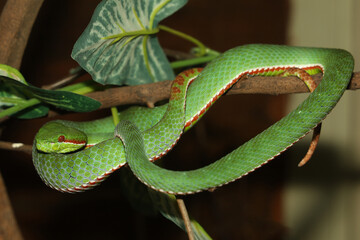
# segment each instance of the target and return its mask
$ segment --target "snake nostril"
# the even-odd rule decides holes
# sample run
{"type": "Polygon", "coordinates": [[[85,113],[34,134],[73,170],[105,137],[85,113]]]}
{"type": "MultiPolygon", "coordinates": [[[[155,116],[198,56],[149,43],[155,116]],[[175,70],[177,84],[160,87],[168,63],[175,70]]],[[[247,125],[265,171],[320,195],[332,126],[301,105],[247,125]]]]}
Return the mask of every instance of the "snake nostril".
{"type": "Polygon", "coordinates": [[[58,142],[64,142],[65,140],[65,136],[64,135],[60,135],[58,138],[58,142]]]}

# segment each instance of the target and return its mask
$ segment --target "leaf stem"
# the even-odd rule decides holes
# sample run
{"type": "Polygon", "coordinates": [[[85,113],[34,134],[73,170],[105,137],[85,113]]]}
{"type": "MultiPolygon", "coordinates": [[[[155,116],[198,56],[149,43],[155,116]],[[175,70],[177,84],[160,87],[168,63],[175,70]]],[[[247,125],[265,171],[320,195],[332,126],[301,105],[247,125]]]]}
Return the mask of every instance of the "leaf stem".
{"type": "Polygon", "coordinates": [[[56,89],[62,91],[67,91],[82,95],[88,93],[92,92],[101,88],[102,88],[100,85],[91,80],[87,81],[86,81],[70,85],[66,86],[62,88],[56,89]]]}
{"type": "Polygon", "coordinates": [[[124,32],[117,34],[112,35],[104,37],[103,39],[114,39],[111,44],[113,44],[119,41],[124,37],[134,36],[138,37],[136,36],[146,35],[144,36],[155,34],[158,32],[159,32],[159,28],[154,28],[156,29],[145,29],[136,31],[124,32]]]}
{"type": "Polygon", "coordinates": [[[0,112],[0,118],[1,118],[12,115],[18,112],[27,108],[35,105],[41,103],[41,101],[35,98],[31,98],[33,99],[30,99],[21,104],[16,105],[12,107],[6,109],[0,112]]]}
{"type": "Polygon", "coordinates": [[[142,29],[146,29],[145,28],[137,14],[137,13],[134,7],[132,8],[133,12],[133,13],[135,17],[142,29]]]}
{"type": "Polygon", "coordinates": [[[206,48],[204,44],[197,39],[189,35],[174,29],[163,25],[159,25],[158,28],[161,30],[165,31],[182,38],[186,40],[191,42],[197,46],[198,46],[199,50],[198,56],[202,56],[206,54],[206,48]]]}
{"type": "Polygon", "coordinates": [[[215,58],[220,55],[220,53],[213,50],[207,49],[208,54],[204,56],[190,59],[183,60],[171,62],[170,64],[173,69],[179,68],[196,65],[206,63],[213,60],[215,58]]]}
{"type": "Polygon", "coordinates": [[[115,127],[120,121],[117,108],[115,107],[111,107],[111,111],[113,119],[113,120],[115,127]]]}
{"type": "Polygon", "coordinates": [[[7,97],[0,97],[0,101],[1,103],[12,104],[10,105],[17,104],[21,104],[27,101],[21,98],[7,97]]]}
{"type": "Polygon", "coordinates": [[[153,75],[151,71],[148,55],[147,48],[148,35],[147,35],[145,36],[144,36],[142,44],[144,57],[145,65],[147,70],[149,74],[149,75],[153,81],[153,82],[157,82],[157,81],[153,75]]]}
{"type": "Polygon", "coordinates": [[[155,8],[153,12],[151,13],[149,23],[149,28],[152,29],[153,29],[153,26],[155,17],[160,10],[167,4],[172,0],[167,0],[165,1],[155,8]]]}

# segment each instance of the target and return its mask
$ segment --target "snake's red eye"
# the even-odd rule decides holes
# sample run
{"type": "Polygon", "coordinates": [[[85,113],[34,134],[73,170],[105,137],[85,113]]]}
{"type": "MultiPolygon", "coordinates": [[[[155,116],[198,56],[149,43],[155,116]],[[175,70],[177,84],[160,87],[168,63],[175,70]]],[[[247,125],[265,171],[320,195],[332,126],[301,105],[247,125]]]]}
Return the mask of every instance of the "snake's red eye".
{"type": "Polygon", "coordinates": [[[65,140],[65,136],[64,135],[60,135],[58,138],[58,142],[64,142],[65,140]]]}

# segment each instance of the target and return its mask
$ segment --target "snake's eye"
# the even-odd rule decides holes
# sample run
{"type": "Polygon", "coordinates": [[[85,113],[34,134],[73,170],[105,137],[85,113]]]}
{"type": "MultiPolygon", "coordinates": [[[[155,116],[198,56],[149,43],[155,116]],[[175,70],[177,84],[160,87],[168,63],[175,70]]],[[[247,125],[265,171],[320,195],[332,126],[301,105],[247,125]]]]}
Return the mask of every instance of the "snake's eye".
{"type": "Polygon", "coordinates": [[[64,135],[60,135],[58,138],[58,142],[64,142],[65,140],[65,136],[64,135]]]}

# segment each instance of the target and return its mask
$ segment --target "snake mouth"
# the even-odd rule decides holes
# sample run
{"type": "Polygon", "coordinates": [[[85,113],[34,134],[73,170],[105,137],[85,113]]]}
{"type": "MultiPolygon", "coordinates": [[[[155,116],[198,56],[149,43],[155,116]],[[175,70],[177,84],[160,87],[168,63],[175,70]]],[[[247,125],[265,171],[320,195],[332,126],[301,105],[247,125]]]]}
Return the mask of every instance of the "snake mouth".
{"type": "Polygon", "coordinates": [[[36,144],[36,150],[41,153],[44,154],[70,154],[75,153],[82,150],[86,149],[86,143],[84,144],[68,144],[68,146],[66,147],[64,147],[63,143],[53,142],[48,142],[44,143],[37,141],[36,144]]]}

